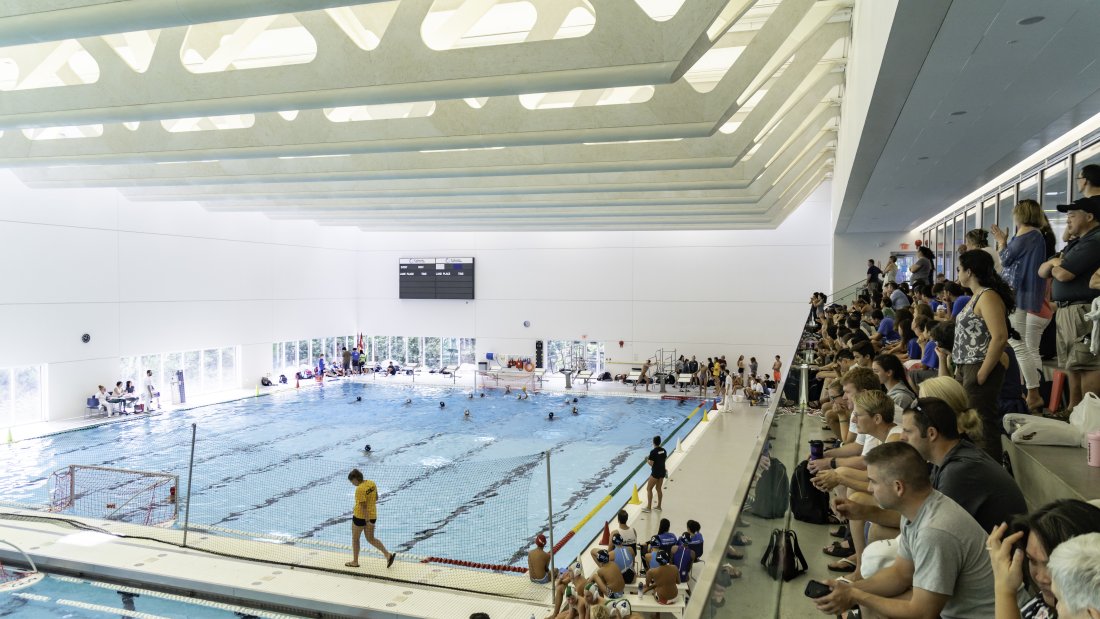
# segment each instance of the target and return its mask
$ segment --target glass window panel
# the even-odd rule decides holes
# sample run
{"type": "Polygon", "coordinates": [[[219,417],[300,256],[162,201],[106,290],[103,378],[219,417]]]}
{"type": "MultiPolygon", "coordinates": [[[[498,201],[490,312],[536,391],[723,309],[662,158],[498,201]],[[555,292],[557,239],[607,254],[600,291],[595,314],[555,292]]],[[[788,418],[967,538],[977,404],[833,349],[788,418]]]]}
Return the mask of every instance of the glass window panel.
{"type": "Polygon", "coordinates": [[[14,399],[14,408],[13,415],[16,423],[29,423],[43,420],[43,412],[41,386],[41,366],[27,366],[13,369],[14,387],[13,391],[14,399]]]}
{"type": "Polygon", "coordinates": [[[306,362],[310,367],[314,367],[318,364],[316,362],[320,355],[324,354],[323,345],[323,341],[319,338],[315,338],[310,341],[310,356],[306,362]]]}
{"type": "Polygon", "coordinates": [[[443,344],[442,359],[443,365],[458,365],[458,346],[456,338],[443,338],[443,344]]]}
{"type": "Polygon", "coordinates": [[[7,425],[14,425],[14,417],[13,412],[14,408],[13,403],[14,398],[12,392],[13,386],[12,369],[0,368],[0,420],[7,425]]]}
{"type": "Polygon", "coordinates": [[[948,273],[953,273],[952,268],[957,245],[961,244],[962,238],[956,238],[954,232],[954,220],[949,220],[944,224],[945,236],[945,244],[942,268],[943,272],[948,273]]]}
{"type": "Polygon", "coordinates": [[[392,336],[390,339],[390,349],[392,358],[400,365],[405,364],[405,338],[402,336],[392,336]]]}
{"type": "Polygon", "coordinates": [[[1035,175],[1023,181],[1018,185],[1018,200],[1030,199],[1039,202],[1040,200],[1039,192],[1038,175],[1035,175]]]}
{"type": "Polygon", "coordinates": [[[598,373],[602,373],[603,369],[604,349],[604,344],[596,342],[588,342],[586,352],[586,369],[598,373]]]}
{"type": "Polygon", "coordinates": [[[1067,162],[1064,160],[1045,169],[1042,174],[1042,185],[1041,189],[1043,198],[1041,203],[1044,211],[1051,224],[1052,229],[1058,241],[1057,245],[1060,249],[1064,244],[1062,239],[1065,229],[1065,215],[1056,211],[1056,206],[1068,202],[1069,195],[1068,191],[1069,176],[1067,166],[1067,162]]]}
{"type": "MultiPolygon", "coordinates": [[[[1014,189],[1010,189],[1002,192],[999,197],[998,216],[998,225],[1010,238],[1014,233],[1014,227],[1012,211],[1016,203],[1016,198],[1014,189]]],[[[990,235],[990,244],[994,245],[993,237],[990,235]]]]}
{"type": "Polygon", "coordinates": [[[412,363],[423,364],[422,353],[421,338],[417,336],[410,336],[405,338],[406,342],[408,362],[412,363]]]}
{"type": "Polygon", "coordinates": [[[460,363],[476,364],[476,338],[461,338],[459,342],[460,350],[460,363]]]}
{"type": "Polygon", "coordinates": [[[202,356],[200,351],[188,351],[183,354],[183,366],[186,388],[189,393],[201,393],[202,377],[202,356]]]}
{"type": "Polygon", "coordinates": [[[296,368],[307,367],[312,366],[309,351],[309,340],[299,340],[297,343],[297,356],[295,363],[296,368]]]}
{"type": "Polygon", "coordinates": [[[975,207],[968,210],[965,215],[964,228],[964,233],[970,230],[977,229],[978,227],[978,215],[979,211],[977,207],[975,207]]]}
{"type": "Polygon", "coordinates": [[[935,270],[943,272],[944,270],[944,261],[946,249],[954,241],[946,235],[946,225],[941,223],[938,227],[938,239],[935,270]]]}
{"type": "Polygon", "coordinates": [[[162,363],[163,355],[159,354],[153,355],[143,355],[140,359],[140,367],[139,380],[135,383],[139,390],[144,390],[147,370],[152,370],[153,374],[152,378],[154,385],[161,385],[165,384],[162,363]]]}
{"type": "Polygon", "coordinates": [[[1100,142],[1097,142],[1076,154],[1074,157],[1074,171],[1079,173],[1082,167],[1089,164],[1100,164],[1100,142]]]}
{"type": "Polygon", "coordinates": [[[220,387],[220,373],[219,369],[220,357],[220,352],[216,349],[209,349],[202,352],[203,360],[203,391],[207,392],[215,390],[220,387]]]}
{"type": "Polygon", "coordinates": [[[122,357],[120,365],[120,374],[118,380],[123,381],[124,385],[127,380],[137,382],[140,361],[139,357],[132,356],[130,357],[122,357]]]}
{"type": "Polygon", "coordinates": [[[236,347],[229,347],[221,349],[221,375],[223,388],[235,388],[239,386],[239,380],[236,365],[236,347]]]}
{"type": "Polygon", "coordinates": [[[996,202],[996,197],[986,200],[982,205],[982,219],[979,227],[987,228],[995,222],[996,202]]]}
{"type": "Polygon", "coordinates": [[[283,343],[273,343],[272,348],[272,368],[276,370],[280,368],[281,363],[283,359],[283,352],[282,354],[283,343]]]}
{"type": "Polygon", "coordinates": [[[388,338],[384,336],[374,336],[373,341],[373,355],[372,359],[377,363],[381,363],[387,359],[388,351],[388,338]]]}
{"type": "MultiPolygon", "coordinates": [[[[163,354],[164,364],[164,371],[165,375],[169,381],[174,380],[178,370],[184,369],[183,358],[183,354],[178,352],[177,352],[163,354]]],[[[168,384],[167,382],[163,384],[168,384]]]]}
{"type": "Polygon", "coordinates": [[[442,367],[441,358],[441,342],[439,337],[424,337],[424,352],[425,362],[427,366],[434,369],[442,367]]]}

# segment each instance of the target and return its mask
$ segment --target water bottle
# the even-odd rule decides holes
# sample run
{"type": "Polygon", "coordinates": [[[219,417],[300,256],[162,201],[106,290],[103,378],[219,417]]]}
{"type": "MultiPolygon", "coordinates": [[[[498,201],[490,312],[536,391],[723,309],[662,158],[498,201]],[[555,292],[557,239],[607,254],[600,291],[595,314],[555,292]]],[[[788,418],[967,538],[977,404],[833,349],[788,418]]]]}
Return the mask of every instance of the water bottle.
{"type": "Polygon", "coordinates": [[[639,579],[637,590],[638,599],[640,600],[642,599],[643,591],[643,584],[639,579]]]}
{"type": "Polygon", "coordinates": [[[1088,441],[1087,446],[1088,459],[1087,460],[1089,466],[1096,467],[1100,467],[1100,430],[1098,430],[1087,434],[1088,441]]]}

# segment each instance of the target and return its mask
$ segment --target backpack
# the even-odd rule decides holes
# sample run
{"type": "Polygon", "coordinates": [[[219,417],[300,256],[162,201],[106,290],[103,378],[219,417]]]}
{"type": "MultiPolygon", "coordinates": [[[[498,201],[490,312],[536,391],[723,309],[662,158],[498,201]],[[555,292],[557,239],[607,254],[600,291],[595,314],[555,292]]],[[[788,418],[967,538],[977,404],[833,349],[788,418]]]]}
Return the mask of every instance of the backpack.
{"type": "Polygon", "coordinates": [[[788,480],[785,467],[778,459],[773,457],[770,461],[769,468],[763,472],[757,483],[755,497],[751,510],[754,515],[768,519],[778,518],[786,514],[789,493],[788,480]]]}
{"type": "Polygon", "coordinates": [[[827,524],[829,512],[829,495],[816,488],[812,483],[813,476],[808,467],[808,461],[803,460],[796,468],[791,477],[790,486],[790,506],[793,517],[800,521],[815,524],[827,524]]]}
{"type": "Polygon", "coordinates": [[[777,581],[780,577],[784,581],[789,581],[806,572],[808,565],[798,543],[796,532],[789,529],[774,529],[771,535],[768,546],[761,559],[761,564],[769,575],[777,581]]]}

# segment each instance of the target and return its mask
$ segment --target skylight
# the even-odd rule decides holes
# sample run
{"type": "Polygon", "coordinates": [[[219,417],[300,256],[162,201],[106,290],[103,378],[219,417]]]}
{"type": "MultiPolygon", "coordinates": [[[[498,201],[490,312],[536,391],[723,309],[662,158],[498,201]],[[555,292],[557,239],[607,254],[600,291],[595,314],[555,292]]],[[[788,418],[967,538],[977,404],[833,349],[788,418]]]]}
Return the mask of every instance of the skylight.
{"type": "Polygon", "coordinates": [[[571,91],[561,91],[545,93],[534,93],[519,95],[519,101],[525,108],[530,110],[628,104],[645,102],[651,99],[655,91],[654,86],[646,85],[645,86],[627,87],[571,91]]]}
{"type": "Polygon", "coordinates": [[[350,122],[410,118],[422,118],[431,116],[434,112],[436,107],[436,101],[418,102],[325,108],[323,111],[328,120],[335,122],[350,122]]]}
{"type": "MultiPolygon", "coordinates": [[[[545,40],[581,37],[589,33],[595,25],[595,12],[591,4],[585,0],[572,0],[576,6],[563,15],[558,11],[547,10],[541,20],[555,19],[561,22],[540,23],[540,14],[534,3],[524,0],[486,2],[475,0],[436,0],[421,25],[421,37],[429,48],[439,51],[454,49],[502,45],[545,40]]],[[[571,0],[554,0],[565,4],[571,0]]]]}
{"type": "Polygon", "coordinates": [[[326,9],[326,13],[357,46],[366,51],[374,50],[379,44],[398,6],[399,1],[389,1],[326,9]]]}
{"type": "Polygon", "coordinates": [[[98,63],[75,38],[60,41],[16,46],[0,48],[0,91],[27,90],[98,82],[100,74],[98,63]]]}
{"type": "Polygon", "coordinates": [[[199,74],[225,71],[309,63],[315,58],[317,50],[316,42],[313,37],[292,14],[262,16],[241,20],[231,20],[190,26],[180,52],[181,60],[188,71],[199,74]]]}

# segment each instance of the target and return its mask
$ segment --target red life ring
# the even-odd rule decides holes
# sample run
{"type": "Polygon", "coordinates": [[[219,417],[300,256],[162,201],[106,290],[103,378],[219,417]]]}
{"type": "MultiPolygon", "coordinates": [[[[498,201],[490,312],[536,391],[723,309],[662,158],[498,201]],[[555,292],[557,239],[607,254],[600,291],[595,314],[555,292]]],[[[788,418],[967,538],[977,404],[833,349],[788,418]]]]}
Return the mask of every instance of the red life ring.
{"type": "Polygon", "coordinates": [[[528,361],[524,364],[523,369],[528,372],[533,372],[534,368],[534,366],[532,362],[528,361]]]}

